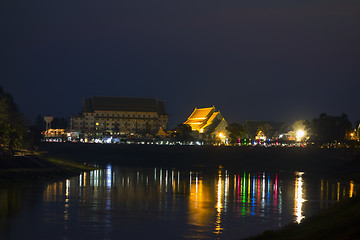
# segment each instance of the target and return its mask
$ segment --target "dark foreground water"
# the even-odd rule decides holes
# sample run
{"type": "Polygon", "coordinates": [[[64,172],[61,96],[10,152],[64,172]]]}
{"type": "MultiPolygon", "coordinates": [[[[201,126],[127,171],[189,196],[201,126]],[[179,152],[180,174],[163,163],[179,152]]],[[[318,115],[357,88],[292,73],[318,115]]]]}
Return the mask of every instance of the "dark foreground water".
{"type": "Polygon", "coordinates": [[[287,173],[249,172],[219,167],[217,170],[205,172],[179,171],[175,169],[145,168],[125,168],[108,165],[105,169],[84,173],[76,177],[53,183],[29,182],[0,184],[0,218],[1,224],[0,239],[240,239],[258,234],[265,230],[276,229],[293,222],[299,222],[342,199],[353,196],[358,187],[351,182],[324,179],[301,172],[287,173]]]}

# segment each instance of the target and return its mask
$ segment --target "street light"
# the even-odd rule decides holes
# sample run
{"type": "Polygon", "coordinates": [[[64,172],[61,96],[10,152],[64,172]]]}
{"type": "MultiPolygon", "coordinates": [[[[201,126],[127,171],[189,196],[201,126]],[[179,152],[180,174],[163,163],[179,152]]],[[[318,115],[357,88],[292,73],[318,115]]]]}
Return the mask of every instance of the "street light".
{"type": "Polygon", "coordinates": [[[296,134],[297,141],[300,141],[302,137],[306,136],[305,135],[305,134],[304,130],[301,130],[301,129],[297,131],[296,134]]]}

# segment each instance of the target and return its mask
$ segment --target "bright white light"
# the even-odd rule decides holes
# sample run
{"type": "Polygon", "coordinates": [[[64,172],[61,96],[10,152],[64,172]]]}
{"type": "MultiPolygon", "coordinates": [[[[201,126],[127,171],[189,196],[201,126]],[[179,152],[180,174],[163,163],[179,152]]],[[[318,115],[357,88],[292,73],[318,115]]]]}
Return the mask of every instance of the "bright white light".
{"type": "Polygon", "coordinates": [[[301,141],[302,136],[303,138],[305,134],[304,130],[298,130],[296,134],[296,136],[299,142],[300,139],[301,141]]]}

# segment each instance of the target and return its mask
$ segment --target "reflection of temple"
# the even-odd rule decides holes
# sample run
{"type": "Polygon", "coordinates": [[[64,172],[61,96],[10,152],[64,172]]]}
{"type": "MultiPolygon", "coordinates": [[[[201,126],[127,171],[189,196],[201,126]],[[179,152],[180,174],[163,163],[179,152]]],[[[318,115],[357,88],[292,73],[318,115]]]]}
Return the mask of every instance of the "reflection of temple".
{"type": "Polygon", "coordinates": [[[221,114],[220,111],[216,111],[215,106],[207,108],[195,108],[193,112],[184,124],[189,125],[193,130],[205,135],[212,140],[219,141],[223,143],[227,142],[228,131],[225,129],[228,125],[224,118],[221,114]]]}
{"type": "Polygon", "coordinates": [[[210,208],[206,205],[208,199],[211,199],[211,190],[209,184],[203,184],[203,180],[199,176],[197,173],[193,174],[190,173],[191,181],[190,189],[189,208],[189,223],[195,226],[202,227],[207,227],[209,219],[213,218],[214,214],[212,208],[210,208]]]}

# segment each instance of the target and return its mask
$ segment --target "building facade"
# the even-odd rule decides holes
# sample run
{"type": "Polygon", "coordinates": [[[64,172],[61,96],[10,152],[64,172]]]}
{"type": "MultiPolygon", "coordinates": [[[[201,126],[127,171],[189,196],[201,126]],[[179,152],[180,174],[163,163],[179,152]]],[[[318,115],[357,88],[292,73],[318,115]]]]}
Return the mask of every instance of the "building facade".
{"type": "Polygon", "coordinates": [[[167,129],[168,123],[168,116],[166,112],[164,102],[153,98],[138,98],[116,97],[104,97],[95,96],[83,100],[82,112],[77,116],[73,116],[70,121],[71,129],[77,131],[81,131],[86,134],[103,135],[118,135],[141,134],[145,134],[156,133],[160,128],[167,129]]]}

